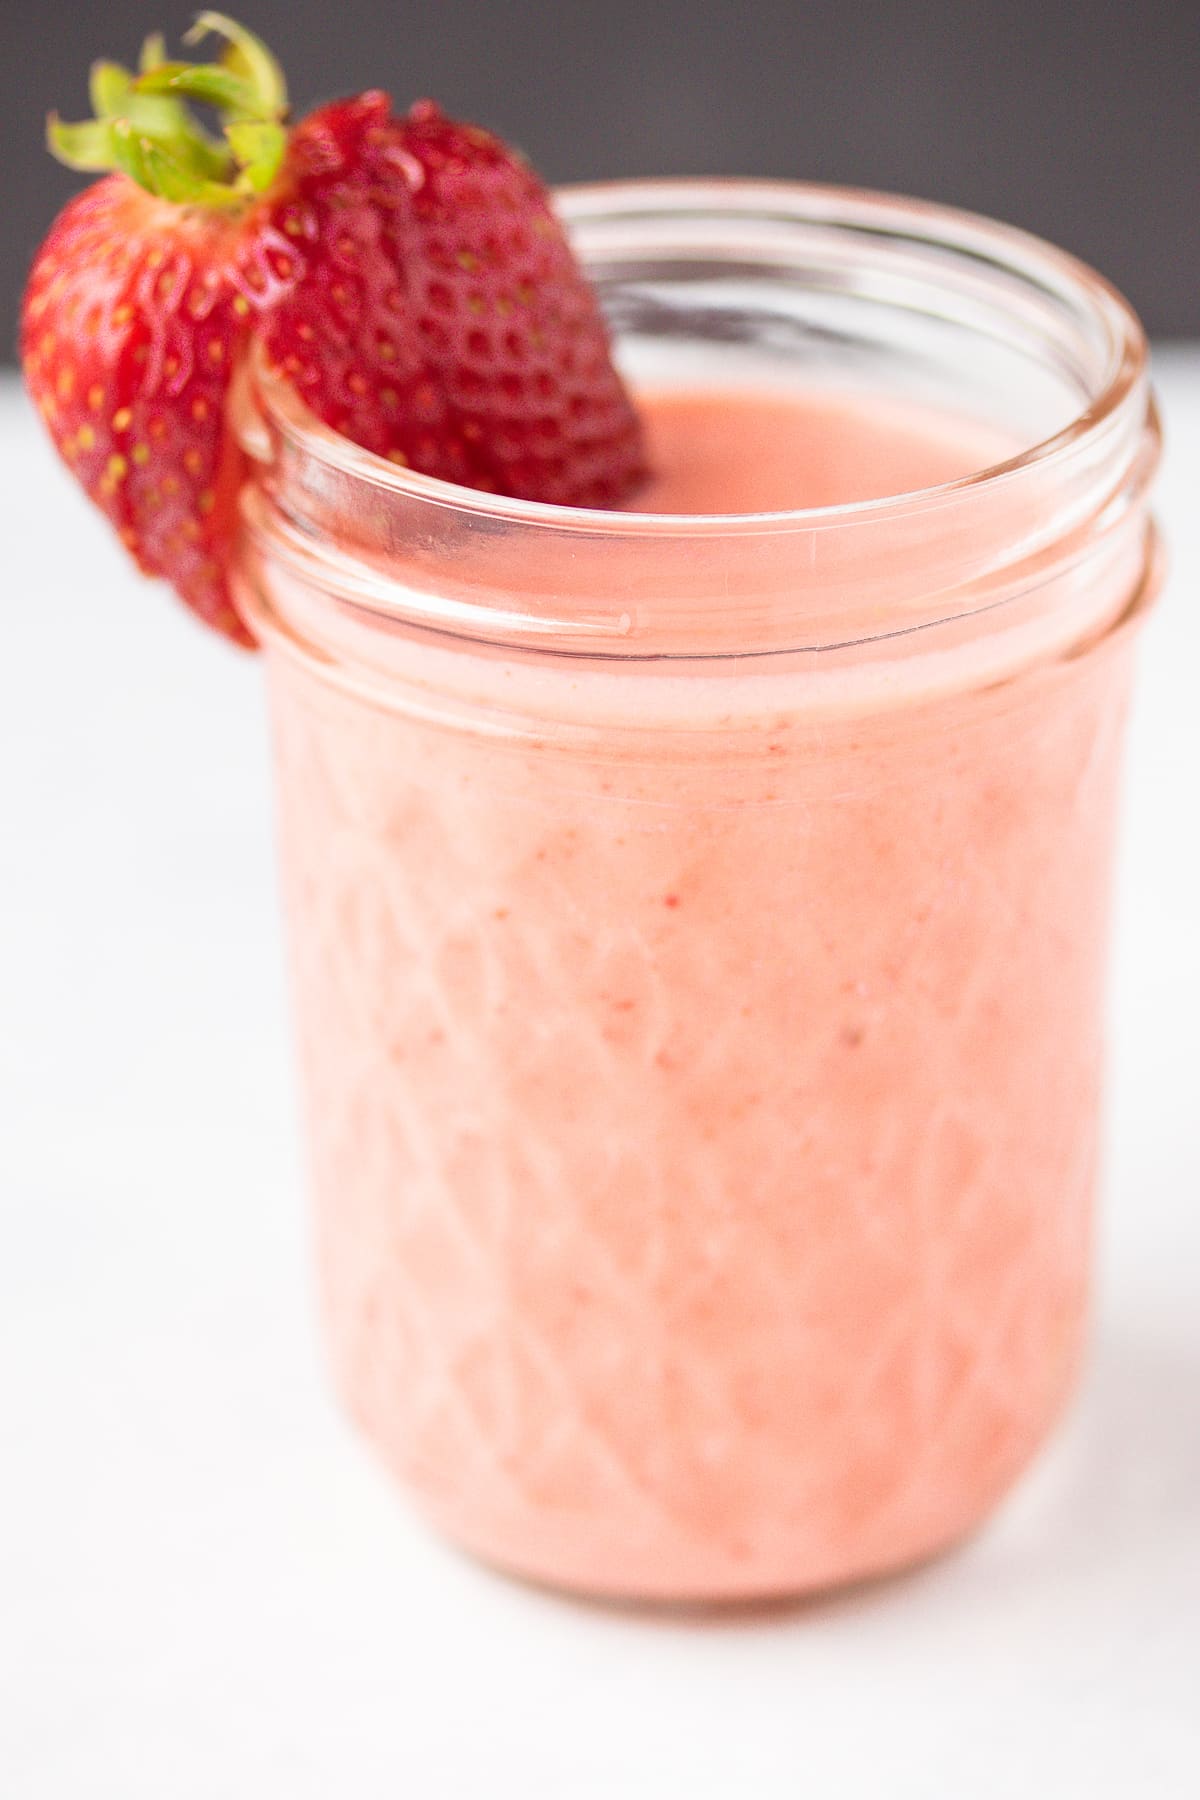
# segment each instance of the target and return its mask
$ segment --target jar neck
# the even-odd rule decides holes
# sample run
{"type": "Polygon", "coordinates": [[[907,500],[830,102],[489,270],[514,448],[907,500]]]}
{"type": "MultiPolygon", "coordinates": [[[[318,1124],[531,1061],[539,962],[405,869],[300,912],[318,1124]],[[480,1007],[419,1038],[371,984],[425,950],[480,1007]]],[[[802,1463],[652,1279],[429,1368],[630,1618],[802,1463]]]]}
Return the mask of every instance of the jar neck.
{"type": "Polygon", "coordinates": [[[1131,603],[1148,567],[1146,498],[1160,446],[1142,335],[1129,307],[1091,272],[1035,239],[961,214],[904,201],[784,183],[636,183],[564,194],[561,207],[634,376],[654,357],[725,379],[733,357],[755,360],[769,381],[839,383],[923,405],[957,390],[963,421],[1003,426],[1020,447],[1006,460],[935,488],[862,502],[765,514],[604,513],[524,503],[460,489],[386,464],[321,426],[286,385],[256,364],[237,399],[239,429],[256,471],[247,496],[246,596],[264,631],[281,630],[330,658],[386,666],[398,635],[427,634],[512,655],[695,665],[754,657],[903,662],[952,652],[987,669],[1059,653],[1101,632],[1131,603]]]}

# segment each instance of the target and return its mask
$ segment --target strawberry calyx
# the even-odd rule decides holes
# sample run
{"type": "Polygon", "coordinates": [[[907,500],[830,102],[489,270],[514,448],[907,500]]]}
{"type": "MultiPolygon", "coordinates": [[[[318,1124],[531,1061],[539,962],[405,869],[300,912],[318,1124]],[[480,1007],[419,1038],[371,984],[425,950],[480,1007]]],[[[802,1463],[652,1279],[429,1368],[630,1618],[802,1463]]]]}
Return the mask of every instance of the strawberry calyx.
{"type": "Polygon", "coordinates": [[[184,40],[191,45],[211,33],[224,39],[218,58],[209,64],[167,59],[162,37],[155,33],[144,41],[137,74],[109,60],[95,63],[91,71],[90,92],[95,118],[68,124],[52,114],[47,125],[47,145],[58,160],[79,171],[124,173],[150,194],[172,202],[227,211],[239,209],[268,188],[280,169],[287,146],[287,92],[282,70],[271,52],[252,32],[221,13],[202,12],[184,40]],[[222,123],[222,137],[216,139],[203,128],[188,102],[212,107],[222,123]]]}

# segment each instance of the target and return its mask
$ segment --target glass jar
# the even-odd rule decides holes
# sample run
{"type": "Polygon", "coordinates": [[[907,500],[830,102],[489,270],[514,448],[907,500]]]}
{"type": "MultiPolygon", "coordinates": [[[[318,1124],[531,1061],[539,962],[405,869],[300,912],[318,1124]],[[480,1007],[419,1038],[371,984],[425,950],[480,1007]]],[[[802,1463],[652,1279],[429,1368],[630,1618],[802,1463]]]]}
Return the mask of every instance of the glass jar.
{"type": "Polygon", "coordinates": [[[1013,452],[962,478],[904,494],[788,512],[699,516],[559,509],[458,489],[383,463],[322,427],[260,366],[243,401],[242,438],[255,460],[240,592],[265,648],[274,722],[283,864],[326,1327],[340,1395],[388,1465],[446,1533],[506,1569],[594,1593],[681,1599],[796,1593],[921,1559],[974,1527],[1022,1470],[1065,1402],[1079,1363],[1088,1287],[1115,791],[1135,637],[1156,581],[1147,495],[1158,443],[1139,324],[1093,273],[1038,240],[966,215],[881,196],[773,183],[669,182],[568,191],[561,208],[609,313],[633,385],[797,385],[894,407],[941,407],[1013,452]]]}

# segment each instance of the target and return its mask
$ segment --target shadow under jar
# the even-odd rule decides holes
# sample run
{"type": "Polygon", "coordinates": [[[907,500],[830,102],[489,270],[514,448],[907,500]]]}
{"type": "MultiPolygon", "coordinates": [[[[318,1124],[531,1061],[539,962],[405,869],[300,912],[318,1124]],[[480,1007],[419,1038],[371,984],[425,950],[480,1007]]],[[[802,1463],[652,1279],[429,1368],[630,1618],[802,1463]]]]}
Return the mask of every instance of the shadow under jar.
{"type": "Polygon", "coordinates": [[[325,1319],[339,1393],[384,1460],[446,1533],[505,1569],[591,1593],[684,1599],[797,1593],[919,1560],[973,1528],[1020,1473],[1066,1400],[1079,1360],[1089,1277],[1114,801],[1134,642],[1156,580],[1146,496],[1159,445],[1139,326],[1121,298],[1049,245],[969,216],[887,197],[785,184],[688,182],[576,189],[560,201],[640,396],[703,392],[712,418],[751,391],[837,415],[938,418],[994,454],[917,490],[768,513],[579,512],[469,492],[383,464],[322,427],[260,367],[241,424],[257,470],[248,501],[241,598],[265,646],[274,722],[282,854],[325,1319]]]}

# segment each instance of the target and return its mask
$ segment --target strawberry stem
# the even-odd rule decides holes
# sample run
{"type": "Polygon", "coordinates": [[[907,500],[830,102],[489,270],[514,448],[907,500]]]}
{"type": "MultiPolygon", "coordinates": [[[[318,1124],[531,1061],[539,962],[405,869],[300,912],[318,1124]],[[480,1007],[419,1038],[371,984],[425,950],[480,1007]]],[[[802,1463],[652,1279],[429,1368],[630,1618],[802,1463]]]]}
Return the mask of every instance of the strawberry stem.
{"type": "Polygon", "coordinates": [[[217,60],[208,64],[167,60],[161,35],[153,34],[144,41],[137,75],[107,60],[93,65],[90,90],[95,119],[68,125],[51,114],[46,139],[53,154],[70,167],[91,171],[120,170],[152,194],[177,203],[226,209],[238,207],[270,186],[282,161],[287,145],[287,95],[283,74],[273,55],[255,35],[221,13],[203,12],[184,41],[191,43],[211,33],[225,39],[217,60]],[[202,128],[187,102],[195,102],[215,108],[222,121],[224,141],[215,141],[202,128]]]}

